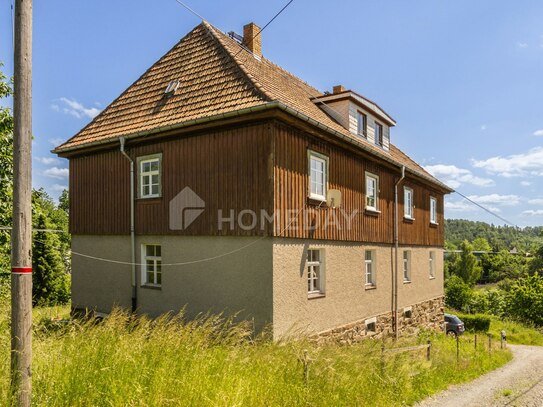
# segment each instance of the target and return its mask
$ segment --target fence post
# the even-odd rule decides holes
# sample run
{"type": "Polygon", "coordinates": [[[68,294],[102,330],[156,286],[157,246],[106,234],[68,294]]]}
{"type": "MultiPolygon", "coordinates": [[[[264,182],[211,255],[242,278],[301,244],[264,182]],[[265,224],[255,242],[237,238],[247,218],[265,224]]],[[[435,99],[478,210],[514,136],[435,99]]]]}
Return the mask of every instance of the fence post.
{"type": "Polygon", "coordinates": [[[476,352],[477,349],[477,334],[475,334],[474,337],[474,348],[476,352]]]}
{"type": "Polygon", "coordinates": [[[459,343],[459,335],[456,335],[456,354],[457,364],[459,361],[460,352],[459,343]]]}
{"type": "Polygon", "coordinates": [[[489,354],[491,354],[492,348],[492,337],[490,333],[488,333],[488,346],[489,354]]]}
{"type": "Polygon", "coordinates": [[[500,347],[502,350],[504,346],[503,346],[504,344],[503,340],[503,336],[501,336],[500,339],[500,347]]]}
{"type": "Polygon", "coordinates": [[[380,362],[381,376],[385,375],[384,374],[385,364],[385,347],[384,342],[381,346],[381,358],[380,362]]]}
{"type": "Polygon", "coordinates": [[[427,343],[428,344],[427,351],[427,360],[430,361],[431,359],[431,340],[428,340],[427,343]]]}
{"type": "Polygon", "coordinates": [[[306,350],[304,350],[303,364],[304,368],[304,382],[306,386],[308,385],[309,373],[309,368],[308,351],[306,350]]]}

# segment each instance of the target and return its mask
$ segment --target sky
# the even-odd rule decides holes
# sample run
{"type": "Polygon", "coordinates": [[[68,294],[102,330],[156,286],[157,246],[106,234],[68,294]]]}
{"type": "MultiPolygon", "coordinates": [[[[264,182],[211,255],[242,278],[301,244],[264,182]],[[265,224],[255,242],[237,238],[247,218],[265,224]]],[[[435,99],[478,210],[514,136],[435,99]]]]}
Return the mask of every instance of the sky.
{"type": "MultiPolygon", "coordinates": [[[[263,55],[322,91],[331,90],[334,85],[341,84],[375,101],[397,120],[397,126],[391,130],[391,141],[445,183],[518,227],[543,225],[543,23],[543,1],[512,2],[484,0],[437,1],[433,0],[346,1],[295,0],[262,34],[263,55]]],[[[201,21],[174,0],[114,0],[69,0],[34,1],[33,92],[33,182],[35,187],[43,187],[55,198],[68,184],[68,162],[50,153],[51,149],[76,133],[196,25],[201,21]]],[[[186,0],[187,4],[220,30],[241,32],[243,25],[252,21],[263,27],[287,1],[281,0],[227,2],[186,0]]],[[[454,193],[446,197],[445,216],[501,224],[505,223],[454,193]]],[[[7,75],[13,74],[11,0],[0,0],[0,57],[7,75]]]]}

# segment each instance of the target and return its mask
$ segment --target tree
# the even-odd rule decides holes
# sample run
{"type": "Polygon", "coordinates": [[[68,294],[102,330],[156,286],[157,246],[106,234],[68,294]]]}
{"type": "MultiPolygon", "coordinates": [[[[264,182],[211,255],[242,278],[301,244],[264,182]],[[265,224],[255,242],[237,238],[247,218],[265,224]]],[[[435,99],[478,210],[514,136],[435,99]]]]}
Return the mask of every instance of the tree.
{"type": "Polygon", "coordinates": [[[513,284],[507,296],[507,312],[512,316],[523,321],[533,323],[538,326],[543,326],[543,277],[538,274],[534,274],[525,278],[521,278],[513,284]]]}
{"type": "Polygon", "coordinates": [[[471,242],[474,251],[492,252],[492,249],[488,241],[483,237],[477,237],[471,242]]]}
{"type": "Polygon", "coordinates": [[[454,268],[454,274],[459,276],[467,285],[472,286],[479,280],[482,274],[482,269],[475,256],[473,255],[472,250],[473,250],[471,245],[468,241],[464,240],[460,246],[461,254],[460,252],[460,257],[454,268]]]}
{"type": "Polygon", "coordinates": [[[465,311],[468,304],[469,304],[471,297],[471,289],[459,276],[453,275],[447,280],[445,288],[445,301],[447,306],[460,311],[465,311]]]}
{"type": "Polygon", "coordinates": [[[542,276],[543,276],[543,244],[536,252],[534,257],[531,261],[529,265],[529,273],[532,274],[536,274],[536,273],[542,276]]]}
{"type": "Polygon", "coordinates": [[[46,231],[52,228],[52,224],[48,220],[44,212],[37,215],[36,227],[41,231],[35,233],[33,245],[33,305],[54,305],[67,303],[70,297],[69,282],[69,276],[65,273],[60,248],[61,242],[57,235],[46,231]]]}
{"type": "MultiPolygon", "coordinates": [[[[10,108],[0,106],[0,226],[11,226],[12,208],[13,178],[13,116],[10,108]]],[[[0,273],[9,271],[10,261],[9,255],[10,251],[10,233],[6,230],[0,230],[0,273]]],[[[11,81],[6,81],[6,77],[0,70],[0,100],[11,97],[12,93],[11,81]]]]}

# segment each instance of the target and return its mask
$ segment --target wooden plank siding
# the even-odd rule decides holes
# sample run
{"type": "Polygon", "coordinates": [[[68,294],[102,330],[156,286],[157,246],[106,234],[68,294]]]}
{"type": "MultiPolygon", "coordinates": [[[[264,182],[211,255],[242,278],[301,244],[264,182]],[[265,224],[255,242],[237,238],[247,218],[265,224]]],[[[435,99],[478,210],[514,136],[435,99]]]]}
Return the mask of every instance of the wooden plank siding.
{"type": "MultiPolygon", "coordinates": [[[[400,174],[367,158],[334,145],[320,141],[316,138],[287,125],[278,124],[275,128],[275,207],[279,216],[274,231],[276,236],[295,238],[309,238],[346,241],[355,241],[393,244],[394,201],[394,185],[400,174]],[[315,151],[328,157],[328,189],[339,189],[342,195],[342,207],[334,209],[322,207],[308,199],[308,150],[315,151]],[[365,212],[365,175],[367,171],[379,176],[379,214],[365,212]],[[351,227],[343,213],[352,218],[351,227]],[[304,225],[319,225],[313,230],[304,225]]],[[[399,187],[399,240],[401,244],[443,246],[443,194],[408,178],[404,183],[414,188],[415,220],[411,223],[403,222],[403,182],[399,187]],[[438,226],[430,226],[429,202],[430,194],[438,200],[438,226]]]]}
{"type": "MultiPolygon", "coordinates": [[[[218,229],[218,210],[222,209],[223,217],[228,217],[231,209],[237,214],[246,208],[260,214],[261,207],[272,212],[272,199],[268,174],[271,131],[266,123],[189,136],[185,136],[165,141],[155,141],[151,144],[138,144],[126,146],[131,159],[152,154],[162,153],[162,194],[161,198],[137,199],[135,208],[136,234],[223,235],[271,235],[271,225],[264,225],[264,230],[244,230],[235,221],[233,231],[226,222],[222,231],[218,229]],[[169,201],[187,186],[205,201],[205,211],[185,230],[169,230],[169,201]]],[[[71,216],[70,231],[74,234],[129,234],[129,162],[117,150],[108,152],[70,158],[70,204],[71,216]]],[[[244,224],[250,224],[250,217],[246,215],[244,224]]]]}
{"type": "MultiPolygon", "coordinates": [[[[370,157],[301,130],[277,120],[268,120],[259,123],[233,126],[219,130],[180,135],[168,138],[133,142],[127,145],[128,154],[135,160],[139,157],[158,153],[162,153],[162,197],[149,199],[136,199],[136,233],[142,235],[193,235],[279,236],[293,238],[307,238],[392,244],[393,240],[393,218],[394,182],[399,178],[399,170],[395,171],[385,164],[381,165],[370,157]],[[342,195],[342,208],[318,208],[316,203],[308,201],[308,149],[327,155],[329,165],[328,188],[341,190],[342,195]],[[205,211],[185,230],[169,230],[169,201],[187,186],[205,201],[205,211]],[[379,176],[379,215],[365,213],[365,171],[379,176]],[[257,215],[258,227],[247,230],[237,223],[238,214],[246,209],[252,211],[257,215]],[[219,231],[219,209],[226,218],[234,211],[234,228],[230,231],[227,222],[219,231]],[[261,222],[261,211],[275,215],[276,223],[261,222]],[[317,223],[318,227],[312,230],[304,225],[304,218],[317,223]],[[350,230],[342,212],[351,217],[355,210],[350,230]],[[327,219],[333,221],[337,222],[325,225],[327,219]]],[[[129,234],[129,163],[118,149],[70,157],[70,231],[74,234],[110,235],[117,234],[129,234]]],[[[415,219],[412,223],[403,222],[403,184],[399,186],[400,244],[443,246],[443,194],[409,177],[405,182],[414,189],[415,219]],[[438,201],[438,226],[429,226],[429,198],[432,194],[438,201]]],[[[251,222],[250,214],[243,218],[245,226],[251,222]]]]}

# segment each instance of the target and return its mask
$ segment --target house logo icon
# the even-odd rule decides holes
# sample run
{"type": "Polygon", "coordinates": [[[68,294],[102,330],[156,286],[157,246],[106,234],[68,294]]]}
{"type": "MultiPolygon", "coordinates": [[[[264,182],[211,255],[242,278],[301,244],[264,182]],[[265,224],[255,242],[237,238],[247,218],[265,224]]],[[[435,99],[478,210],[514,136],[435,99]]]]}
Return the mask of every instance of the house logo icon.
{"type": "Polygon", "coordinates": [[[205,207],[205,203],[190,187],[186,187],[169,202],[169,226],[170,230],[184,230],[188,227],[204,212],[205,207]]]}

